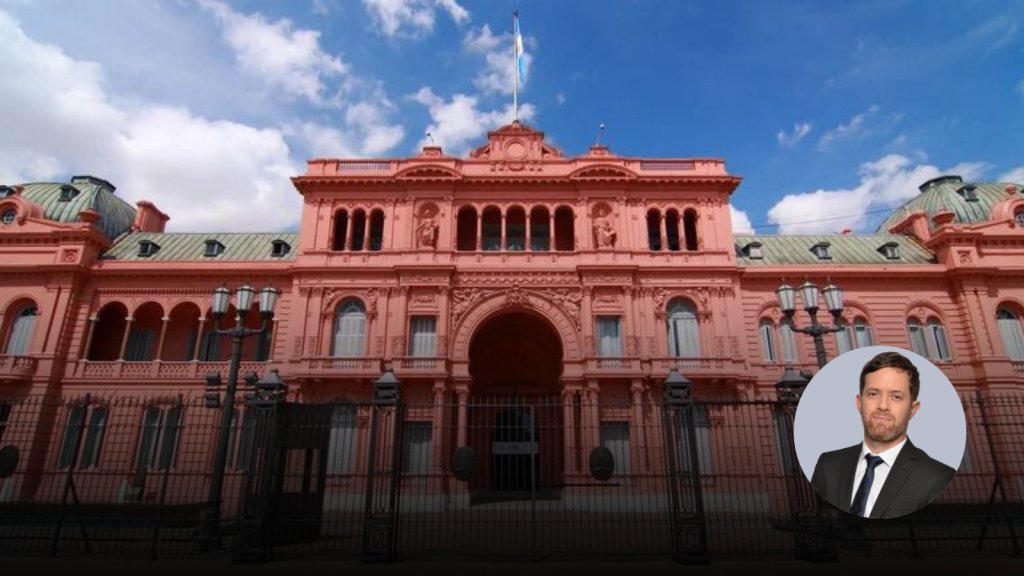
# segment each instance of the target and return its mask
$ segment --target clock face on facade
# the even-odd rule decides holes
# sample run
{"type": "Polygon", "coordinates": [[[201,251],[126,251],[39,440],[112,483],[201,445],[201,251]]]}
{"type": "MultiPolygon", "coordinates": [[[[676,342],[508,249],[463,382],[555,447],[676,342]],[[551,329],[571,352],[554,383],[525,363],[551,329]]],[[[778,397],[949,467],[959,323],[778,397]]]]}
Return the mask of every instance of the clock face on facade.
{"type": "Polygon", "coordinates": [[[16,211],[12,209],[4,212],[0,218],[0,222],[5,225],[9,225],[15,222],[17,215],[16,211]]]}

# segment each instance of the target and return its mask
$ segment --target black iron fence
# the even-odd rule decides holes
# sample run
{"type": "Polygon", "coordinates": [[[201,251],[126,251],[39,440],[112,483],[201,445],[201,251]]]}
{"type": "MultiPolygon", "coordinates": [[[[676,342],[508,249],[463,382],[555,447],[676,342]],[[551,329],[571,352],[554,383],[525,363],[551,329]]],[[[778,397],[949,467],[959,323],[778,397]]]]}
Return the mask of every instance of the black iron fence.
{"type": "MultiPolygon", "coordinates": [[[[1019,554],[1024,541],[1024,394],[1003,392],[964,395],[969,447],[960,471],[938,500],[923,510],[896,520],[860,520],[821,503],[807,481],[792,450],[792,404],[775,401],[681,401],[671,405],[647,395],[624,395],[622,401],[573,394],[558,398],[454,398],[441,394],[426,402],[238,403],[233,417],[222,508],[224,543],[237,560],[327,554],[386,560],[402,555],[497,555],[539,558],[606,555],[665,557],[698,561],[719,558],[838,558],[869,554],[931,555],[961,553],[1019,554]]],[[[193,553],[208,493],[220,412],[204,407],[203,398],[106,396],[94,394],[77,397],[33,397],[0,402],[0,549],[6,553],[63,554],[90,552],[168,557],[193,553]]]]}

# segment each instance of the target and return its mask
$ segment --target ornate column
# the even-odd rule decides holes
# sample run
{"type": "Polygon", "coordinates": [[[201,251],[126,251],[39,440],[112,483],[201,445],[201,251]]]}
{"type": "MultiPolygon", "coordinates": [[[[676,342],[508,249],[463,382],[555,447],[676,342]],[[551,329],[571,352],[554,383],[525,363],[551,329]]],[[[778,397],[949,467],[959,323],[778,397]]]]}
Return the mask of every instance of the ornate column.
{"type": "Polygon", "coordinates": [[[204,331],[205,317],[200,316],[198,320],[197,336],[193,349],[192,359],[195,361],[199,361],[199,352],[203,338],[204,331]]]}
{"type": "Polygon", "coordinates": [[[162,359],[165,340],[168,325],[170,321],[170,317],[165,317],[161,318],[162,323],[161,330],[158,341],[155,359],[160,360],[162,359]]]}
{"type": "Polygon", "coordinates": [[[129,336],[131,332],[131,326],[135,319],[131,317],[127,317],[125,320],[126,324],[125,326],[125,330],[122,341],[119,354],[118,359],[123,361],[124,359],[129,336]]]}
{"type": "Polygon", "coordinates": [[[371,216],[368,211],[365,216],[364,225],[364,235],[362,247],[362,251],[370,251],[370,240],[371,220],[371,216]]]}
{"type": "Polygon", "coordinates": [[[583,451],[584,463],[589,456],[590,451],[600,445],[600,417],[599,394],[600,388],[597,380],[590,380],[587,384],[587,389],[583,392],[584,400],[583,412],[588,415],[585,417],[586,427],[583,432],[584,442],[584,453],[583,451]]]}
{"type": "Polygon", "coordinates": [[[476,244],[476,250],[481,251],[483,246],[482,239],[482,232],[483,210],[477,212],[477,221],[476,244]]]}
{"type": "Polygon", "coordinates": [[[633,455],[631,459],[635,466],[634,471],[641,470],[645,472],[649,471],[648,456],[646,446],[645,429],[643,413],[643,395],[644,387],[641,379],[633,379],[630,388],[631,393],[632,411],[630,435],[633,455]]]}
{"type": "Polygon", "coordinates": [[[457,384],[455,388],[458,403],[457,420],[457,447],[467,446],[467,429],[468,397],[469,393],[468,386],[461,384],[457,384]]]}
{"type": "Polygon", "coordinates": [[[661,236],[660,243],[662,251],[669,251],[668,240],[668,219],[666,214],[659,212],[660,225],[659,228],[661,236]]]}
{"type": "Polygon", "coordinates": [[[507,206],[506,209],[501,211],[501,225],[500,248],[501,251],[507,250],[507,206]]]}
{"type": "Polygon", "coordinates": [[[532,236],[531,232],[532,224],[532,212],[527,212],[525,216],[525,244],[524,251],[532,251],[531,240],[532,236]]]}
{"type": "Polygon", "coordinates": [[[446,453],[444,432],[447,428],[444,421],[444,405],[446,385],[445,380],[441,379],[435,381],[433,388],[433,414],[432,437],[432,447],[431,470],[433,474],[439,474],[446,468],[442,462],[443,455],[446,453]]]}
{"type": "Polygon", "coordinates": [[[352,251],[352,241],[354,225],[354,213],[352,212],[346,211],[346,237],[345,239],[344,250],[348,251],[352,251]]]}
{"type": "Polygon", "coordinates": [[[555,236],[555,211],[550,209],[549,214],[549,251],[556,251],[555,236]]]}
{"type": "Polygon", "coordinates": [[[93,315],[88,318],[89,324],[88,332],[86,336],[85,345],[82,354],[82,358],[88,360],[89,353],[96,326],[99,320],[97,316],[93,315]]]}
{"type": "Polygon", "coordinates": [[[575,418],[575,402],[580,392],[574,388],[565,387],[562,392],[563,404],[563,418],[564,452],[563,458],[565,471],[568,476],[577,473],[577,456],[576,435],[578,423],[575,418]]]}

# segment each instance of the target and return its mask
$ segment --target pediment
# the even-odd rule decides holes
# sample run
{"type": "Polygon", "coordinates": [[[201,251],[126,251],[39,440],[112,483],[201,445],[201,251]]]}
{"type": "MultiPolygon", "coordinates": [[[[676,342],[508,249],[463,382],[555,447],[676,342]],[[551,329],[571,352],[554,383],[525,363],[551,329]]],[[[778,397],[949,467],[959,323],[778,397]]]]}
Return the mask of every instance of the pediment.
{"type": "Polygon", "coordinates": [[[614,165],[593,165],[580,168],[576,170],[569,175],[569,179],[574,180],[604,180],[613,179],[617,180],[626,179],[632,180],[638,177],[636,173],[620,166],[614,165]]]}
{"type": "Polygon", "coordinates": [[[459,172],[447,166],[435,165],[420,165],[404,169],[395,174],[395,179],[400,180],[439,180],[437,179],[451,180],[460,179],[462,176],[459,172]]]}
{"type": "Polygon", "coordinates": [[[544,160],[551,158],[559,158],[563,156],[560,150],[544,142],[544,132],[534,129],[519,122],[515,121],[510,124],[488,133],[488,142],[470,152],[468,157],[476,159],[511,162],[520,162],[544,160]]]}

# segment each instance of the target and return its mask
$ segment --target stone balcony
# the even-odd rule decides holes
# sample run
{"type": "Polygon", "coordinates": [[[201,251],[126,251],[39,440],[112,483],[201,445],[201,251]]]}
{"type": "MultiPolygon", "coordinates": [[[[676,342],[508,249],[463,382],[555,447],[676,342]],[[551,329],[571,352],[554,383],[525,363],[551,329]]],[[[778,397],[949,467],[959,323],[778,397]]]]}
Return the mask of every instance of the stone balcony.
{"type": "MultiPolygon", "coordinates": [[[[65,375],[67,381],[98,380],[167,381],[190,381],[203,380],[208,372],[220,372],[225,378],[229,370],[229,361],[164,361],[158,360],[138,362],[122,361],[94,361],[83,360],[69,363],[65,375]]],[[[239,367],[239,378],[243,377],[252,371],[262,376],[268,362],[242,361],[239,367]]]]}
{"type": "Polygon", "coordinates": [[[32,356],[9,355],[0,355],[0,381],[25,381],[30,379],[36,372],[38,365],[38,360],[32,356]]]}
{"type": "Polygon", "coordinates": [[[448,362],[447,358],[437,357],[399,357],[394,359],[392,364],[396,377],[447,377],[449,372],[448,362]]]}

